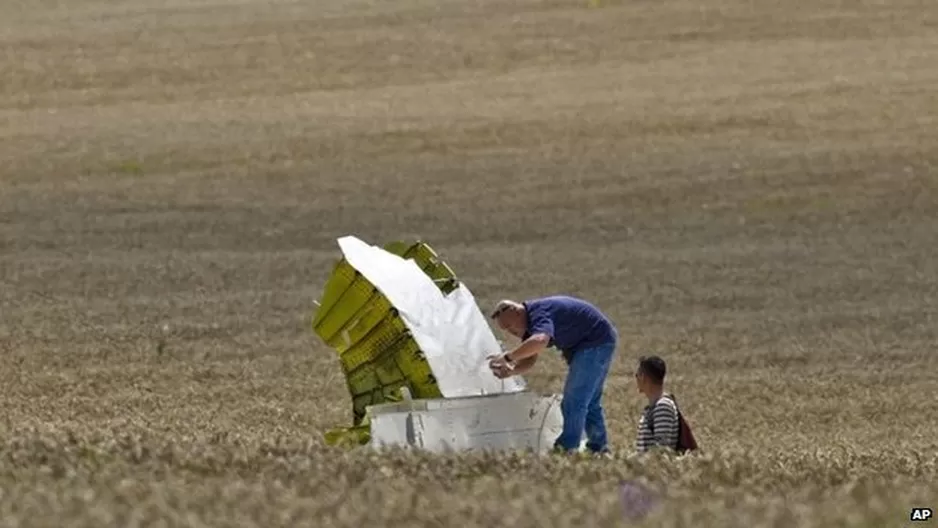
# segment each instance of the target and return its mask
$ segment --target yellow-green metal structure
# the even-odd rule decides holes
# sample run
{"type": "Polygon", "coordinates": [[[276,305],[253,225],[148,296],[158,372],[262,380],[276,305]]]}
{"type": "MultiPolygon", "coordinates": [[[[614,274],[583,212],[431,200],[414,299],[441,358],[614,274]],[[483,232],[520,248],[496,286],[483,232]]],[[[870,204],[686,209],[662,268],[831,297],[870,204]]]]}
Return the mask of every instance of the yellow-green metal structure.
{"type": "MultiPolygon", "coordinates": [[[[366,410],[367,406],[399,400],[401,387],[406,387],[414,398],[440,398],[442,395],[425,356],[393,306],[382,293],[343,258],[337,262],[324,288],[319,306],[312,319],[312,330],[327,344],[337,352],[352,400],[353,422],[352,427],[335,429],[326,434],[327,443],[334,444],[344,443],[363,444],[369,441],[369,425],[366,410]]],[[[437,285],[445,295],[458,287],[459,283],[451,268],[443,262],[429,245],[420,241],[409,242],[397,241],[384,245],[386,251],[414,261],[437,285]]]]}

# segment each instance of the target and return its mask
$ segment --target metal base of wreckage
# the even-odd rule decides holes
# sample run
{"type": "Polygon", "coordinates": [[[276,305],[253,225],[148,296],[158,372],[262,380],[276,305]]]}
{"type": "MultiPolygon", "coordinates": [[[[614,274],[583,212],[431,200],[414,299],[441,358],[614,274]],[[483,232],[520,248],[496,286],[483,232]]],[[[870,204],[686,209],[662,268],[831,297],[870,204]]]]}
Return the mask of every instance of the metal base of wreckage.
{"type": "Polygon", "coordinates": [[[358,252],[354,257],[364,274],[344,257],[337,263],[327,283],[312,322],[313,330],[324,342],[337,351],[352,399],[353,425],[328,431],[325,436],[328,444],[367,445],[377,448],[398,446],[440,452],[474,449],[549,451],[562,426],[558,395],[543,396],[524,390],[524,381],[517,377],[502,382],[488,372],[475,372],[462,381],[450,371],[443,372],[439,348],[430,362],[421,344],[435,343],[440,340],[419,333],[422,329],[414,325],[415,311],[411,305],[407,319],[384,292],[397,288],[393,296],[400,300],[400,281],[412,281],[418,289],[422,280],[425,294],[428,277],[444,297],[461,294],[460,323],[472,327],[471,347],[442,350],[443,355],[458,355],[460,361],[478,362],[485,349],[498,348],[495,338],[464,285],[460,283],[451,269],[425,242],[392,242],[382,248],[368,247],[372,255],[396,265],[398,276],[386,276],[370,266],[362,265],[364,243],[352,236],[338,240],[341,247],[358,252]],[[401,259],[413,261],[425,277],[400,265],[401,259]],[[439,381],[430,363],[435,363],[444,382],[439,381]]]}
{"type": "Polygon", "coordinates": [[[437,453],[444,453],[471,450],[512,450],[545,453],[550,451],[562,427],[562,418],[559,411],[560,397],[556,395],[545,396],[525,391],[518,393],[468,397],[407,400],[369,406],[368,416],[358,427],[331,430],[326,436],[330,444],[365,445],[378,449],[388,447],[406,447],[437,453]]]}

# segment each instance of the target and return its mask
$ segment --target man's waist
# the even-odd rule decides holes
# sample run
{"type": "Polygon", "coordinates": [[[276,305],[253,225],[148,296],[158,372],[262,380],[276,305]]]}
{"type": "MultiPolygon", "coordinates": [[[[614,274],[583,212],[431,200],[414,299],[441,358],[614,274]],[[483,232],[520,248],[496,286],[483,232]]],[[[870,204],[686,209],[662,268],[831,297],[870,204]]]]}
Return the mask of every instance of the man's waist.
{"type": "Polygon", "coordinates": [[[572,345],[561,346],[557,346],[558,349],[572,353],[593,348],[617,344],[618,336],[613,328],[609,333],[594,334],[577,342],[572,345]]]}
{"type": "Polygon", "coordinates": [[[587,345],[578,345],[574,347],[566,348],[559,348],[564,357],[569,359],[574,354],[593,349],[598,348],[611,347],[615,347],[617,343],[616,339],[606,340],[606,341],[591,343],[587,345]]]}

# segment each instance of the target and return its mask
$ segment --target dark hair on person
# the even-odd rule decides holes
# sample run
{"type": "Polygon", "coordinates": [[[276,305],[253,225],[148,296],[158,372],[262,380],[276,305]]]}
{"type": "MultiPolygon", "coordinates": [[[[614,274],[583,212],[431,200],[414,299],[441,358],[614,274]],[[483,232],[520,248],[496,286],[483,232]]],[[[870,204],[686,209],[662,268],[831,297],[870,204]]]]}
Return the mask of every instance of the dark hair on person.
{"type": "Polygon", "coordinates": [[[665,361],[658,356],[653,355],[651,356],[642,356],[639,360],[639,371],[650,378],[653,381],[658,384],[663,383],[667,369],[665,361]]]}

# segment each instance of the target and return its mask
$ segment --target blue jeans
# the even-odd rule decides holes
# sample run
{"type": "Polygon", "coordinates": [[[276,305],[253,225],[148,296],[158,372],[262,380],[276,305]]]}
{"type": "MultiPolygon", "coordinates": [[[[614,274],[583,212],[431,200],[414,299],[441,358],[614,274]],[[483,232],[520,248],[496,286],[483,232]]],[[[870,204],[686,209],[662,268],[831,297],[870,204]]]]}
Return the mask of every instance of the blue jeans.
{"type": "Polygon", "coordinates": [[[563,419],[563,427],[562,432],[555,442],[555,447],[566,451],[579,449],[584,431],[587,437],[587,448],[595,453],[608,450],[608,441],[603,409],[601,403],[604,384],[615,352],[616,342],[590,348],[579,350],[572,355],[566,380],[561,405],[561,411],[563,419]]]}

